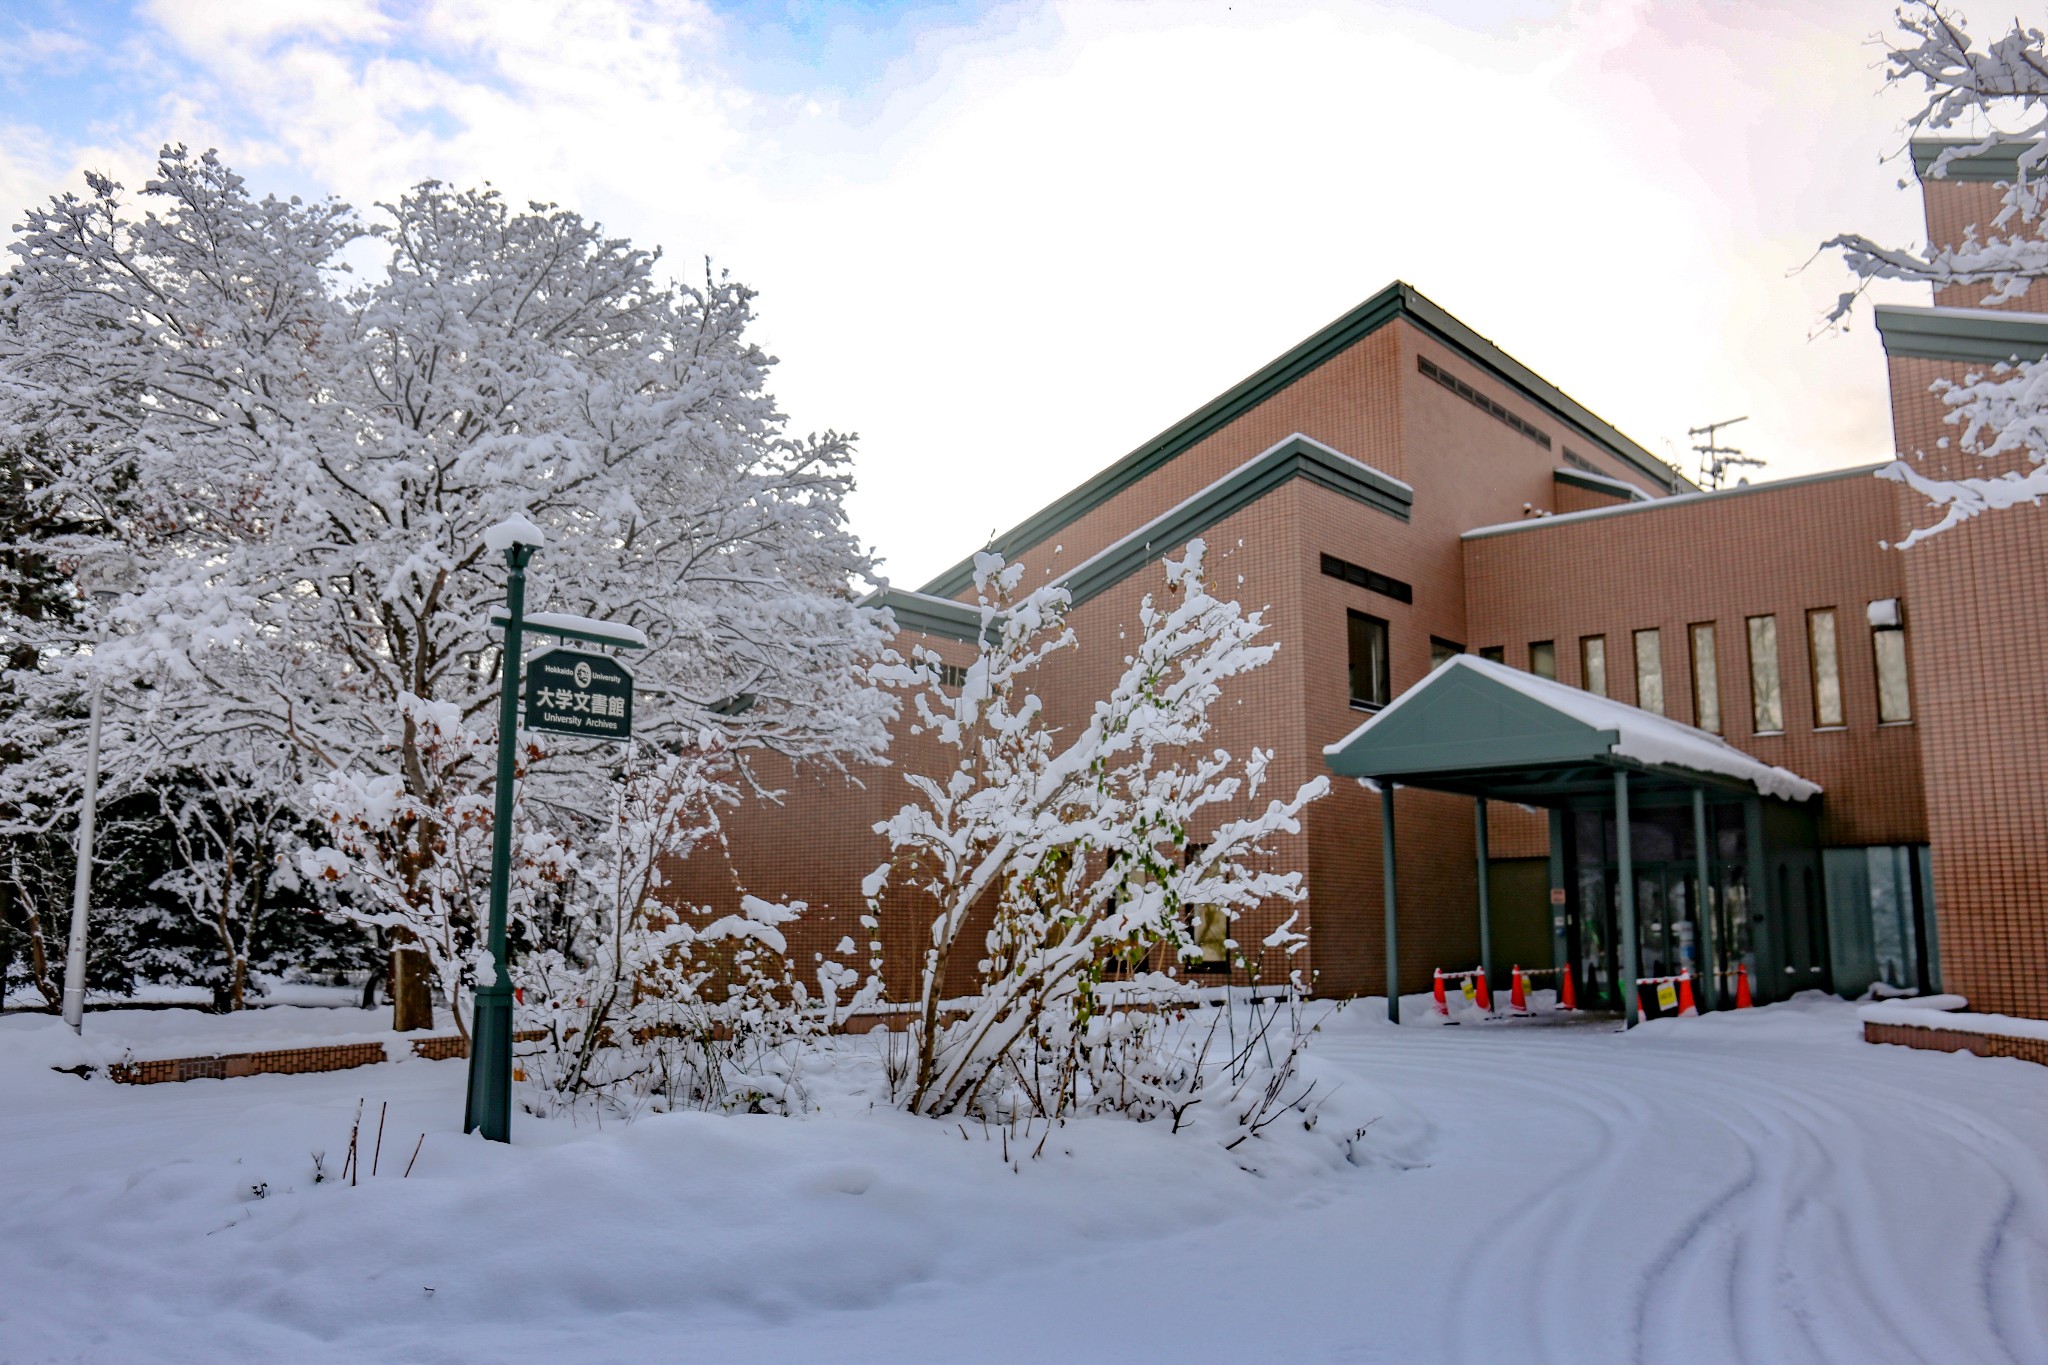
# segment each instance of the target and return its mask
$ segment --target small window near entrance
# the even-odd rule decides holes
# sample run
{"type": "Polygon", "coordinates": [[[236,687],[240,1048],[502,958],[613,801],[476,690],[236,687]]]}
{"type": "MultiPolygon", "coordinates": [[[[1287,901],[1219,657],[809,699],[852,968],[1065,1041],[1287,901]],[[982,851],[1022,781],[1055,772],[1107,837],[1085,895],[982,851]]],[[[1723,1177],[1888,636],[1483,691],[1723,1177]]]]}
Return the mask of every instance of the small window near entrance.
{"type": "Polygon", "coordinates": [[[1718,735],[1721,730],[1715,624],[1710,622],[1693,624],[1689,628],[1691,662],[1696,728],[1718,735]]]}
{"type": "Polygon", "coordinates": [[[1505,657],[1505,651],[1504,646],[1481,647],[1480,655],[1484,660],[1495,663],[1504,663],[1505,657]]]}
{"type": "Polygon", "coordinates": [[[1351,610],[1348,614],[1349,675],[1352,707],[1376,709],[1387,704],[1391,693],[1387,621],[1351,610]]]}
{"type": "Polygon", "coordinates": [[[1782,733],[1784,726],[1775,616],[1766,615],[1746,618],[1752,691],[1753,733],[1782,733]]]}
{"type": "Polygon", "coordinates": [[[1608,694],[1604,636],[1586,636],[1580,640],[1583,690],[1604,697],[1608,694]]]}
{"type": "Polygon", "coordinates": [[[1657,627],[1634,631],[1633,638],[1637,691],[1637,707],[1661,715],[1665,712],[1661,654],[1661,632],[1657,627]]]}
{"type": "Polygon", "coordinates": [[[1807,620],[1812,672],[1814,722],[1817,728],[1839,728],[1845,723],[1841,691],[1836,613],[1832,608],[1809,610],[1807,620]]]}
{"type": "Polygon", "coordinates": [[[1873,644],[1877,670],[1879,717],[1880,723],[1902,723],[1910,721],[1912,717],[1908,680],[1905,634],[1902,626],[1895,625],[1873,629],[1873,644]]]}
{"type": "Polygon", "coordinates": [[[1432,635],[1430,665],[1432,670],[1447,660],[1464,652],[1464,645],[1433,636],[1432,635]]]}
{"type": "Polygon", "coordinates": [[[1556,675],[1556,655],[1554,641],[1531,642],[1529,647],[1530,671],[1537,676],[1555,680],[1556,675]]]}

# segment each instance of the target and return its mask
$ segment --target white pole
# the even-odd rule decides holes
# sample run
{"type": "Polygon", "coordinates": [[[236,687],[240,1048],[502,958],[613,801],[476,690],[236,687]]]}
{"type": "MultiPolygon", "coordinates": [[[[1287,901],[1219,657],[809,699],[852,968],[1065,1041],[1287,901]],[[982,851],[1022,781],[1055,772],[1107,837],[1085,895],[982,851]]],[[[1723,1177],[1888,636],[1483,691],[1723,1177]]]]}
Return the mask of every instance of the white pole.
{"type": "Polygon", "coordinates": [[[73,900],[62,1003],[63,1020],[77,1033],[82,1033],[82,1018],[85,987],[87,927],[96,809],[103,698],[102,687],[95,681],[91,697],[87,765],[81,806],[73,900]]]}

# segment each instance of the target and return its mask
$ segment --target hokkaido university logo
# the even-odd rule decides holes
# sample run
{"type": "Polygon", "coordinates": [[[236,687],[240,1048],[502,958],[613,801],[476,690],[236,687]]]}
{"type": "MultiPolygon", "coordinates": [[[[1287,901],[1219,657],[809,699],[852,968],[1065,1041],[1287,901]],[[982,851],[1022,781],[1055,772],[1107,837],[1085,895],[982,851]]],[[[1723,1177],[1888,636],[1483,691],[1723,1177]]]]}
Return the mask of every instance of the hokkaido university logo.
{"type": "Polygon", "coordinates": [[[591,684],[593,675],[589,663],[580,660],[574,667],[574,679],[576,687],[580,689],[587,689],[591,684]]]}

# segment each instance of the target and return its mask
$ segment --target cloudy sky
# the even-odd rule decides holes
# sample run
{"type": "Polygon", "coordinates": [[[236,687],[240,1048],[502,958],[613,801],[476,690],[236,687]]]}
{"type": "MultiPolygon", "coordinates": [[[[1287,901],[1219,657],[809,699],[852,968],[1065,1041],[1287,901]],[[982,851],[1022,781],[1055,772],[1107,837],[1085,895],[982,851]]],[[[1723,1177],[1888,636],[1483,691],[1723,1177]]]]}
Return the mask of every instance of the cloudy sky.
{"type": "Polygon", "coordinates": [[[689,270],[706,255],[760,291],[760,339],[783,360],[776,389],[797,423],[861,433],[857,524],[900,582],[918,583],[1394,279],[1405,279],[1654,451],[1692,470],[1687,427],[1748,413],[1738,440],[1777,476],[1884,459],[1890,452],[1882,356],[1866,316],[1845,334],[1813,335],[1845,274],[1814,247],[1847,227],[1904,243],[1922,235],[1916,196],[1901,187],[1901,97],[1878,92],[1883,0],[939,0],[151,0],[131,5],[12,0],[0,9],[0,205],[11,212],[99,168],[136,187],[160,143],[215,147],[261,191],[335,194],[364,205],[428,176],[571,205],[689,270]]]}

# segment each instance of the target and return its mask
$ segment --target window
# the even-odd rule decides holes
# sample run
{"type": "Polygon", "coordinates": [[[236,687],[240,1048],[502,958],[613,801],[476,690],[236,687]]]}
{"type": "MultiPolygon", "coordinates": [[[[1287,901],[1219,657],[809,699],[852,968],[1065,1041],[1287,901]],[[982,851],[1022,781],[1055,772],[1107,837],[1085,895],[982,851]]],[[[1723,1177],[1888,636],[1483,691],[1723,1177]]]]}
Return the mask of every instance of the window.
{"type": "Polygon", "coordinates": [[[1538,676],[1554,680],[1556,676],[1556,659],[1554,642],[1550,641],[1531,642],[1529,647],[1530,671],[1538,676]]]}
{"type": "Polygon", "coordinates": [[[1812,609],[1806,614],[1812,669],[1812,687],[1815,727],[1841,727],[1844,723],[1840,676],[1838,641],[1835,609],[1812,609]]]}
{"type": "Polygon", "coordinates": [[[1447,660],[1464,652],[1464,645],[1437,637],[1432,636],[1430,665],[1432,670],[1447,660]]]}
{"type": "Polygon", "coordinates": [[[1661,632],[1657,627],[1634,631],[1633,639],[1637,692],[1637,707],[1661,715],[1665,713],[1661,650],[1661,632]]]}
{"type": "Polygon", "coordinates": [[[938,669],[939,682],[942,687],[954,688],[963,687],[966,680],[967,670],[965,666],[941,663],[938,669]]]}
{"type": "Polygon", "coordinates": [[[1505,651],[1504,646],[1491,646],[1481,648],[1480,653],[1482,659],[1495,663],[1505,663],[1505,651]]]}
{"type": "Polygon", "coordinates": [[[1783,732],[1783,716],[1775,616],[1766,615],[1746,618],[1752,693],[1753,732],[1758,734],[1783,732]]]}
{"type": "Polygon", "coordinates": [[[1716,734],[1721,732],[1715,626],[1710,622],[1694,624],[1689,629],[1696,728],[1716,734]]]}
{"type": "Polygon", "coordinates": [[[1582,671],[1582,685],[1585,691],[1604,697],[1608,695],[1604,636],[1582,637],[1580,644],[1582,671]]]}
{"type": "Polygon", "coordinates": [[[1912,716],[1909,692],[1905,638],[1902,626],[1895,625],[1874,629],[1873,634],[1878,686],[1879,719],[1881,723],[1900,723],[1910,721],[1912,716]]]}
{"type": "Polygon", "coordinates": [[[1324,553],[1321,557],[1321,570],[1324,575],[1334,577],[1404,603],[1412,603],[1414,590],[1409,584],[1324,553]]]}
{"type": "Polygon", "coordinates": [[[1348,614],[1348,648],[1351,704],[1355,707],[1375,708],[1386,705],[1391,695],[1387,621],[1351,610],[1348,614]]]}

